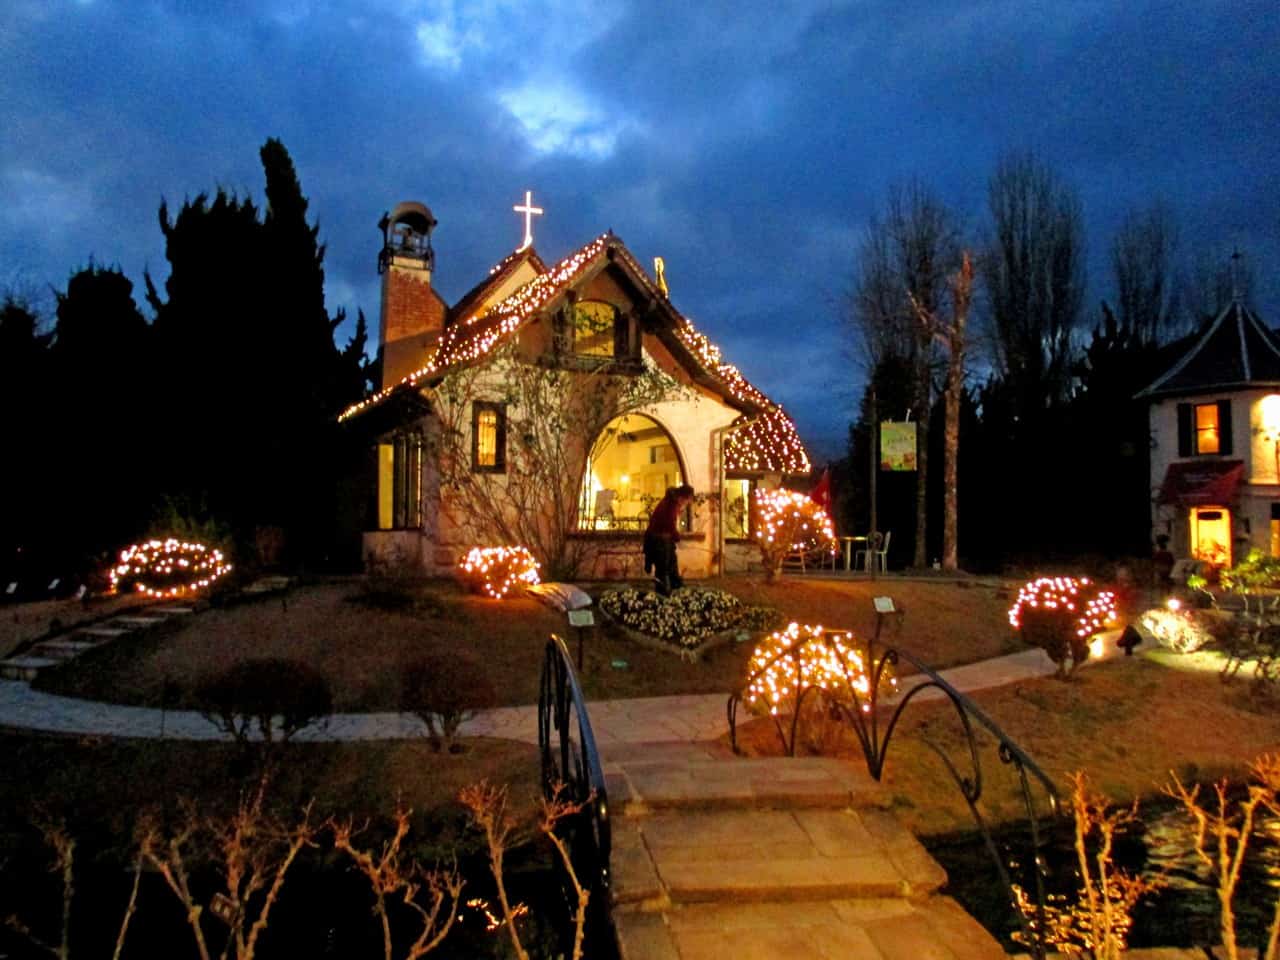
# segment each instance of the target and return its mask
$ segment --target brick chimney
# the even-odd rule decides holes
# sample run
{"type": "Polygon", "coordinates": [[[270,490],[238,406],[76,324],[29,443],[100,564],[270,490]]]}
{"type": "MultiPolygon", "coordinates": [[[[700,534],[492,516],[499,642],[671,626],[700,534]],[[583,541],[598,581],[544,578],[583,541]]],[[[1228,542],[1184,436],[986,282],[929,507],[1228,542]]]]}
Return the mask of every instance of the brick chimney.
{"type": "Polygon", "coordinates": [[[434,256],[429,237],[437,223],[427,206],[414,202],[399,203],[378,222],[384,242],[378,258],[378,269],[382,277],[380,343],[383,353],[382,387],[391,386],[424,365],[442,330],[447,306],[431,286],[434,256]]]}

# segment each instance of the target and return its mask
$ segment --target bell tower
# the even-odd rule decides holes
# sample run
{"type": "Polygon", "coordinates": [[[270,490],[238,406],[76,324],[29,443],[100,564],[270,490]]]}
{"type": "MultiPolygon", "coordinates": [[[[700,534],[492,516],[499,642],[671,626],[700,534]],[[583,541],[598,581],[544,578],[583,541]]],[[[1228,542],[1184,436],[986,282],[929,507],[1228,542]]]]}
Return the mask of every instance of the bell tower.
{"type": "Polygon", "coordinates": [[[424,365],[442,330],[447,307],[431,286],[434,263],[431,234],[437,223],[428,207],[418,202],[401,202],[383,216],[378,224],[383,236],[383,244],[378,256],[378,272],[382,276],[380,338],[383,355],[383,387],[391,386],[424,365]]]}

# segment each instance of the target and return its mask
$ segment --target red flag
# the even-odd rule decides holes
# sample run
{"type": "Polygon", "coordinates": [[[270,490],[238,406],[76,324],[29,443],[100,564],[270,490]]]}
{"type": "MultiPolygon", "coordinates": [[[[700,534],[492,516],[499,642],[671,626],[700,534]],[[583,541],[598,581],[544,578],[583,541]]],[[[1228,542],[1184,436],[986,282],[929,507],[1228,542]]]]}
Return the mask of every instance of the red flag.
{"type": "Polygon", "coordinates": [[[830,470],[828,466],[824,471],[818,482],[808,496],[816,503],[830,516],[832,507],[831,500],[830,470]]]}

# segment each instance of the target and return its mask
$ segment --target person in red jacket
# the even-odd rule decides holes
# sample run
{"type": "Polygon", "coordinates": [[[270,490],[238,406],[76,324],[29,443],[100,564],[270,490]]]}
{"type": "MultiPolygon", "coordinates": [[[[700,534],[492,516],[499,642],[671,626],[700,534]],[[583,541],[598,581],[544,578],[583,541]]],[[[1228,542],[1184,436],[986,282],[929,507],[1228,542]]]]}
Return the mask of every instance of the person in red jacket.
{"type": "Polygon", "coordinates": [[[659,593],[665,596],[684,585],[678,570],[676,543],[681,539],[677,528],[680,514],[694,498],[694,489],[688,483],[677,487],[669,488],[663,498],[653,510],[645,533],[643,547],[645,572],[653,571],[659,593]]]}

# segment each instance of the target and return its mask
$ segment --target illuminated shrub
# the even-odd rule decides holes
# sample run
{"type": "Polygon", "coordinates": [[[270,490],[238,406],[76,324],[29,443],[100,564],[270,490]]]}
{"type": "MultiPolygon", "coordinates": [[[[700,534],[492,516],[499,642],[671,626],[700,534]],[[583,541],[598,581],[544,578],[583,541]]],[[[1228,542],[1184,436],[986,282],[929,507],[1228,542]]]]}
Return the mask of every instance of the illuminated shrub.
{"type": "Polygon", "coordinates": [[[522,546],[504,547],[472,548],[460,564],[461,578],[472,591],[497,599],[501,599],[518,586],[534,586],[540,582],[539,565],[528,549],[522,546]]]}
{"type": "Polygon", "coordinates": [[[772,580],[779,574],[784,559],[788,554],[823,549],[835,554],[837,547],[832,522],[824,510],[807,495],[787,490],[757,490],[754,495],[758,521],[755,531],[755,538],[760,548],[767,580],[772,580]]]}
{"type": "Polygon", "coordinates": [[[301,729],[321,721],[326,722],[332,711],[332,693],[327,679],[315,669],[300,661],[278,658],[262,658],[242,661],[200,683],[194,692],[198,709],[210,722],[240,743],[247,743],[255,734],[266,743],[288,740],[301,729]]]}
{"type": "Polygon", "coordinates": [[[163,540],[155,539],[131,546],[121,552],[119,562],[110,572],[112,590],[119,592],[139,592],[154,597],[180,597],[207,587],[231,570],[222,553],[201,543],[181,541],[175,538],[163,540]]]}
{"type": "Polygon", "coordinates": [[[1012,627],[1019,632],[1026,643],[1043,648],[1056,665],[1059,677],[1070,676],[1090,655],[1090,641],[1098,632],[1114,624],[1117,618],[1116,598],[1113,592],[1102,589],[1087,578],[1057,577],[1043,577],[1023,585],[1008,615],[1012,627]],[[1070,670],[1065,666],[1068,658],[1072,661],[1070,670]]]}
{"type": "MultiPolygon", "coordinates": [[[[740,698],[752,712],[772,717],[786,753],[794,754],[796,736],[801,718],[818,719],[840,710],[869,712],[871,687],[868,665],[852,634],[846,631],[827,631],[821,626],[802,625],[792,622],[783,630],[774,632],[755,648],[748,664],[748,677],[740,698]],[[789,737],[782,723],[782,717],[792,717],[789,737]]],[[[894,682],[886,673],[882,677],[882,686],[892,687],[894,682]]]]}
{"type": "Polygon", "coordinates": [[[481,664],[466,655],[443,654],[426,656],[409,665],[401,677],[401,709],[419,717],[427,727],[429,740],[436,752],[444,748],[456,753],[455,737],[460,723],[474,715],[475,711],[492,707],[496,701],[494,688],[481,664]]]}

